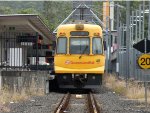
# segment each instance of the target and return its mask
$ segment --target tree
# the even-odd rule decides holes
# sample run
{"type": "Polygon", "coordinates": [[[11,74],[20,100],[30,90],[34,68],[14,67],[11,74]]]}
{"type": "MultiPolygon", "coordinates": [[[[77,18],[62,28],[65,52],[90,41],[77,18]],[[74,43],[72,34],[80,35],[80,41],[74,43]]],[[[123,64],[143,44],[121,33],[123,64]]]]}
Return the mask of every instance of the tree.
{"type": "Polygon", "coordinates": [[[18,14],[37,14],[38,13],[35,9],[31,8],[26,8],[28,9],[22,9],[17,11],[18,14]]]}
{"type": "Polygon", "coordinates": [[[45,18],[45,21],[49,21],[48,24],[51,30],[53,31],[66,17],[71,13],[72,9],[72,5],[71,3],[73,2],[58,1],[45,1],[43,4],[43,12],[42,16],[43,14],[45,18]]]}
{"type": "Polygon", "coordinates": [[[12,13],[12,9],[9,7],[0,6],[0,14],[11,14],[12,13]]]}

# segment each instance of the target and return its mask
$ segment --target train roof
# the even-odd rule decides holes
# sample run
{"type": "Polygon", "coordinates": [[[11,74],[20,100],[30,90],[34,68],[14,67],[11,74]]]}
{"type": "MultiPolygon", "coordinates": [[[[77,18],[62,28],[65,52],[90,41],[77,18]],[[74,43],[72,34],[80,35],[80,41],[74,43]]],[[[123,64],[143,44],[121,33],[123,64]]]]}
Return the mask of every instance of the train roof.
{"type": "MultiPolygon", "coordinates": [[[[85,31],[86,30],[91,29],[89,30],[94,29],[92,30],[99,29],[101,32],[102,30],[102,29],[99,25],[93,24],[83,24],[84,26],[85,31]]],[[[68,30],[72,30],[75,29],[75,25],[78,25],[76,24],[62,24],[64,25],[60,25],[58,28],[58,30],[64,29],[68,30]]]]}

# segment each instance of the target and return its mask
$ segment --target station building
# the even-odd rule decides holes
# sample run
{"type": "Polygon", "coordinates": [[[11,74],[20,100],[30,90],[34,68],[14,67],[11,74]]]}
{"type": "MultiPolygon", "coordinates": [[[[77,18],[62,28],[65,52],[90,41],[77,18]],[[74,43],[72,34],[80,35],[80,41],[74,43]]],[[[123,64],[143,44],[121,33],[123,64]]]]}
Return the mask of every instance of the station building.
{"type": "Polygon", "coordinates": [[[36,90],[42,89],[42,91],[45,91],[45,84],[47,79],[49,75],[49,71],[51,68],[51,66],[53,58],[53,43],[55,39],[52,35],[50,29],[46,25],[39,15],[31,14],[11,14],[9,15],[0,15],[0,89],[6,86],[8,87],[10,91],[20,91],[24,88],[29,89],[30,86],[35,85],[36,90]]]}
{"type": "Polygon", "coordinates": [[[26,65],[46,65],[46,57],[45,59],[46,53],[48,56],[52,50],[52,44],[54,39],[51,34],[51,32],[48,27],[44,24],[43,20],[41,19],[39,15],[27,14],[15,14],[11,15],[0,15],[0,62],[0,67],[3,68],[11,69],[18,68],[24,68],[28,66],[26,65]]]}

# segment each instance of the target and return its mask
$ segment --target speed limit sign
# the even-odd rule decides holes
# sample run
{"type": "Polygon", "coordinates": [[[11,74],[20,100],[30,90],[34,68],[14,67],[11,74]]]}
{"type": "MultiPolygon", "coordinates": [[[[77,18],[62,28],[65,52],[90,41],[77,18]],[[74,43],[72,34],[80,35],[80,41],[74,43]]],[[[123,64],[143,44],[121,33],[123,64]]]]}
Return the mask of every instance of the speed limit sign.
{"type": "Polygon", "coordinates": [[[150,68],[150,54],[145,54],[141,55],[138,59],[138,63],[141,68],[146,69],[150,68]]]}

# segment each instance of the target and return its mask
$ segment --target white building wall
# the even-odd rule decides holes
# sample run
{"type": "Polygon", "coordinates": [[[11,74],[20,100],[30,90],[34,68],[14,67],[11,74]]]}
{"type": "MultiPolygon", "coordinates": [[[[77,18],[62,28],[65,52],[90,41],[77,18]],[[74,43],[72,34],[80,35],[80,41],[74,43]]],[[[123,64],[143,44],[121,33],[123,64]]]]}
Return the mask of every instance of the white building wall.
{"type": "Polygon", "coordinates": [[[7,51],[8,49],[7,53],[8,51],[7,55],[8,53],[8,58],[7,59],[9,66],[22,66],[22,48],[8,48],[7,51]]]}

